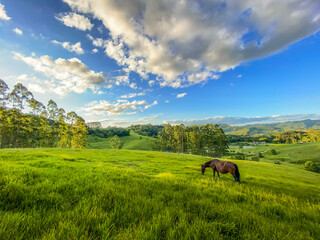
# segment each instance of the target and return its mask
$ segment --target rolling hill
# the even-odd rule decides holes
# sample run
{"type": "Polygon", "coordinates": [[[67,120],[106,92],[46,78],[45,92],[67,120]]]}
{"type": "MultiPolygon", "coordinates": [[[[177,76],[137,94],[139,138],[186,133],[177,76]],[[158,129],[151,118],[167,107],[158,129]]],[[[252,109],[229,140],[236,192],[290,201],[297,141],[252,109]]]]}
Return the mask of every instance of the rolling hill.
{"type": "Polygon", "coordinates": [[[264,161],[269,160],[276,161],[280,161],[299,164],[303,164],[307,161],[312,161],[316,163],[320,163],[320,142],[313,142],[311,143],[306,143],[298,144],[300,143],[292,144],[271,144],[263,145],[251,146],[247,148],[239,149],[239,146],[230,146],[230,150],[243,153],[249,156],[257,156],[259,152],[264,152],[262,160],[264,161]],[[275,149],[277,153],[276,155],[271,154],[271,149],[275,149]]]}
{"type": "MultiPolygon", "coordinates": [[[[156,140],[155,138],[150,137],[146,136],[142,136],[138,134],[131,130],[130,132],[130,136],[128,136],[120,137],[121,143],[121,149],[136,150],[153,150],[154,144],[156,140]]],[[[110,144],[111,137],[107,138],[102,138],[88,135],[88,149],[111,149],[111,142],[110,144]]]]}
{"type": "Polygon", "coordinates": [[[223,124],[219,125],[224,131],[226,134],[241,135],[249,135],[262,134],[269,135],[275,132],[276,131],[280,132],[290,130],[304,130],[312,128],[315,129],[320,129],[320,120],[312,120],[308,119],[308,120],[299,121],[287,122],[276,123],[264,124],[255,124],[239,126],[234,126],[223,124]]]}

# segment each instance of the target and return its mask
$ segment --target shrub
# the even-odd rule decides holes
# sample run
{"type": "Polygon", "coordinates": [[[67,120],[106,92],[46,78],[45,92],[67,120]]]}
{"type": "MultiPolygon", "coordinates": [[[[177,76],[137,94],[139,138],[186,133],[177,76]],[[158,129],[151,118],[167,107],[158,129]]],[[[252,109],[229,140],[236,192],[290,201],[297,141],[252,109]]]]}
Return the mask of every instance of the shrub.
{"type": "Polygon", "coordinates": [[[259,152],[259,158],[263,158],[263,156],[261,152],[259,152]]]}
{"type": "Polygon", "coordinates": [[[275,164],[281,165],[281,162],[277,160],[278,161],[274,161],[274,165],[275,164]]]}
{"type": "Polygon", "coordinates": [[[271,150],[272,155],[277,155],[277,151],[274,149],[271,150]]]}
{"type": "Polygon", "coordinates": [[[121,141],[119,137],[116,135],[111,139],[111,147],[114,149],[120,149],[121,145],[121,141]]]}
{"type": "Polygon", "coordinates": [[[259,159],[260,161],[259,156],[253,156],[252,158],[251,156],[251,161],[259,161],[259,159]]]}
{"type": "Polygon", "coordinates": [[[305,161],[304,167],[306,170],[314,172],[320,173],[320,164],[317,164],[311,161],[307,161],[306,163],[305,161]]]}
{"type": "Polygon", "coordinates": [[[245,159],[245,154],[237,152],[234,156],[235,159],[241,160],[245,160],[246,158],[245,159]]]}

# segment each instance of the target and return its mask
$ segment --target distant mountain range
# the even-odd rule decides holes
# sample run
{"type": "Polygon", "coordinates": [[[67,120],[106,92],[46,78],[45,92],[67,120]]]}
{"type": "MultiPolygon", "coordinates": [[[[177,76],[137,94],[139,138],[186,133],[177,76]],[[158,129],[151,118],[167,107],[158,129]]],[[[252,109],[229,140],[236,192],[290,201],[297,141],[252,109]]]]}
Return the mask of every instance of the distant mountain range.
{"type": "Polygon", "coordinates": [[[219,116],[201,119],[181,120],[172,120],[166,121],[166,122],[174,125],[183,123],[185,126],[196,125],[204,125],[208,123],[215,124],[225,124],[233,126],[239,126],[253,124],[257,124],[259,123],[264,124],[284,122],[301,121],[303,121],[307,119],[312,120],[320,120],[320,115],[318,114],[297,114],[293,115],[277,115],[262,117],[256,116],[258,117],[237,117],[219,116]]]}
{"type": "MultiPolygon", "coordinates": [[[[253,117],[249,118],[243,117],[227,117],[219,116],[210,118],[189,120],[178,120],[166,121],[163,123],[169,123],[173,125],[180,124],[184,124],[185,126],[198,125],[204,125],[208,123],[214,124],[218,124],[222,127],[226,134],[243,135],[251,135],[260,134],[268,135],[274,133],[275,131],[282,132],[280,131],[293,130],[316,129],[320,129],[320,114],[298,114],[296,115],[277,115],[266,117],[253,117]]],[[[146,121],[124,122],[113,122],[110,125],[110,119],[101,121],[103,127],[112,126],[123,127],[127,127],[131,125],[140,124],[146,124],[150,123],[146,121]]]]}
{"type": "Polygon", "coordinates": [[[247,135],[264,134],[268,135],[273,133],[276,131],[280,132],[290,130],[298,130],[315,129],[319,129],[320,131],[320,120],[314,120],[306,119],[308,120],[297,121],[293,121],[277,123],[261,124],[253,124],[242,126],[232,126],[225,124],[218,124],[222,127],[226,134],[243,135],[247,135]]]}

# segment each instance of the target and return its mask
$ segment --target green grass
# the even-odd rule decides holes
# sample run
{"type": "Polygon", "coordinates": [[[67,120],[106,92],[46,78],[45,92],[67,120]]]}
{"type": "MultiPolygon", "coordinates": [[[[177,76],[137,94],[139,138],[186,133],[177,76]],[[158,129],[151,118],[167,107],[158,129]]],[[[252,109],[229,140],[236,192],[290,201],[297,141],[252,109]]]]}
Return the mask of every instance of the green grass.
{"type": "Polygon", "coordinates": [[[53,149],[11,149],[0,151],[0,239],[157,239],[305,239],[317,239],[320,235],[320,175],[302,169],[295,165],[277,165],[269,163],[244,161],[235,161],[239,166],[242,184],[235,183],[230,174],[221,176],[221,180],[213,181],[212,172],[208,170],[203,177],[200,172],[200,165],[209,159],[200,156],[146,151],[116,150],[75,150],[53,149]]]}
{"type": "MultiPolygon", "coordinates": [[[[130,131],[130,136],[120,137],[120,138],[122,145],[121,144],[121,149],[135,150],[153,150],[154,144],[156,140],[153,138],[146,136],[142,136],[138,134],[133,131],[130,131]]],[[[101,138],[88,135],[88,142],[89,144],[88,149],[111,149],[111,144],[110,142],[111,138],[101,138]]]]}
{"type": "Polygon", "coordinates": [[[242,152],[248,155],[258,155],[259,152],[265,151],[270,148],[267,152],[263,153],[263,160],[278,160],[292,163],[303,164],[307,161],[311,161],[315,162],[320,163],[320,142],[312,142],[314,143],[292,144],[279,144],[259,145],[253,148],[247,148],[241,149],[237,146],[231,146],[230,149],[238,152],[242,152]],[[271,149],[275,149],[278,154],[272,156],[271,149]]]}

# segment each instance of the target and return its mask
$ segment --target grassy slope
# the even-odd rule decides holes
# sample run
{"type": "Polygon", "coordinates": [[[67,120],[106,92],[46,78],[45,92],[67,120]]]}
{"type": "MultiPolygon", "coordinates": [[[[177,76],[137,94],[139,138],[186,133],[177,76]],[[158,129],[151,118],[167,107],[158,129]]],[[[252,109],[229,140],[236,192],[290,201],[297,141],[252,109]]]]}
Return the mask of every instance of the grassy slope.
{"type": "Polygon", "coordinates": [[[320,142],[313,142],[315,143],[292,144],[275,144],[263,145],[252,148],[248,148],[240,150],[238,146],[232,146],[229,150],[234,150],[239,152],[243,152],[247,154],[249,153],[253,154],[258,155],[259,152],[262,152],[268,149],[274,149],[279,153],[273,156],[270,150],[263,154],[265,160],[282,160],[293,163],[303,164],[307,161],[312,161],[320,163],[320,142]]]}
{"type": "MultiPolygon", "coordinates": [[[[153,150],[155,139],[150,137],[144,136],[142,136],[132,131],[130,131],[130,136],[121,137],[122,149],[135,150],[153,150]]],[[[89,145],[88,148],[91,149],[111,149],[111,145],[110,142],[111,138],[102,138],[90,136],[88,138],[89,145]]]]}
{"type": "Polygon", "coordinates": [[[163,153],[147,151],[111,150],[18,149],[19,150],[0,150],[0,239],[291,239],[315,239],[320,236],[320,175],[302,170],[296,166],[278,165],[267,163],[243,161],[234,161],[239,165],[242,181],[241,186],[235,183],[230,175],[222,175],[220,180],[213,182],[212,171],[207,171],[203,177],[200,173],[200,164],[208,160],[204,157],[181,154],[163,153]]]}

